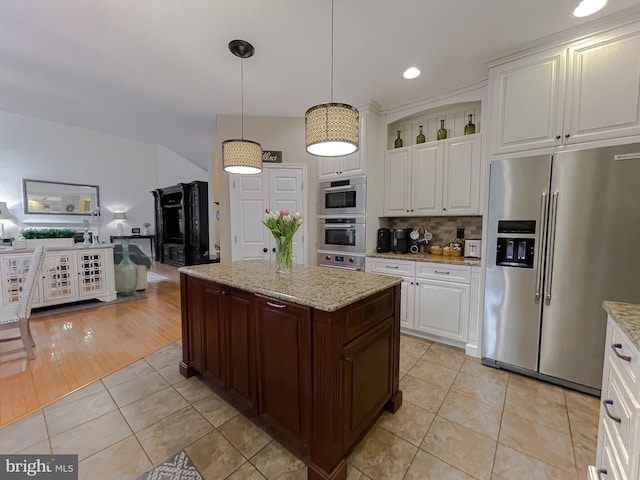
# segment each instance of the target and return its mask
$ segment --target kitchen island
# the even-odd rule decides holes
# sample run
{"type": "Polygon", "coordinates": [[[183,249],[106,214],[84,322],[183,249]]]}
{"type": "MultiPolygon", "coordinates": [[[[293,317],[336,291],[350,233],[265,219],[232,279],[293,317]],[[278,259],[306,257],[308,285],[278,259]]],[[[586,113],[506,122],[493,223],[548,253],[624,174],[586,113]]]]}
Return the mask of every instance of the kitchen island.
{"type": "Polygon", "coordinates": [[[384,409],[394,412],[401,406],[402,395],[399,389],[400,288],[401,278],[313,266],[295,265],[291,274],[275,274],[275,264],[260,260],[181,267],[181,286],[183,358],[179,369],[186,378],[197,373],[217,392],[257,423],[265,427],[293,452],[307,461],[309,479],[346,479],[346,457],[384,409]]]}

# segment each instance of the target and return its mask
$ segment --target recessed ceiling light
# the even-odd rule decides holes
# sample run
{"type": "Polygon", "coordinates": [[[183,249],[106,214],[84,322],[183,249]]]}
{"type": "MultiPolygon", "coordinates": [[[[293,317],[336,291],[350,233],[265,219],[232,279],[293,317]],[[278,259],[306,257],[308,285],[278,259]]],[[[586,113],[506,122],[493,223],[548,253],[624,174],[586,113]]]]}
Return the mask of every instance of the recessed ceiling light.
{"type": "Polygon", "coordinates": [[[403,73],[403,77],[406,79],[413,79],[419,76],[421,72],[420,71],[420,70],[414,67],[410,67],[403,73]]]}
{"type": "Polygon", "coordinates": [[[608,0],[582,0],[576,9],[573,11],[573,15],[577,17],[583,17],[591,15],[602,9],[606,4],[608,0]]]}

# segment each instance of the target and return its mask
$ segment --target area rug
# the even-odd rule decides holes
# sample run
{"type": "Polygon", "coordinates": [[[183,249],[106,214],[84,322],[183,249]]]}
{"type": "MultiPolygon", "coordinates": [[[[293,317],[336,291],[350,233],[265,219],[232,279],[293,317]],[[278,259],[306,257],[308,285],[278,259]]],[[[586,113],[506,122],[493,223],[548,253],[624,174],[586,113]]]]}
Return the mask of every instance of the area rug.
{"type": "Polygon", "coordinates": [[[127,302],[142,299],[147,297],[146,293],[140,291],[132,295],[126,296],[118,295],[116,299],[110,302],[104,302],[97,300],[89,300],[67,304],[38,308],[33,310],[30,318],[33,319],[65,313],[73,313],[84,310],[127,302]]]}
{"type": "Polygon", "coordinates": [[[168,458],[164,462],[142,475],[136,480],[203,480],[203,478],[185,451],[181,451],[176,454],[168,458]]]}

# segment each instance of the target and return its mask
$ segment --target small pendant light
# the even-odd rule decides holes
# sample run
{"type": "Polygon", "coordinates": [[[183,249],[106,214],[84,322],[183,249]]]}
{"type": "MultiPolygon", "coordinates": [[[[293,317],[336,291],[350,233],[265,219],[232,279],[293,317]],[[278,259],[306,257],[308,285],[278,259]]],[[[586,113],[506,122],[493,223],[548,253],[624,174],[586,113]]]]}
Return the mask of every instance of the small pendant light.
{"type": "Polygon", "coordinates": [[[327,157],[341,156],[351,154],[358,150],[359,134],[359,111],[354,107],[347,104],[333,102],[333,85],[334,25],[333,0],[331,4],[331,102],[317,105],[307,109],[305,116],[305,140],[307,152],[313,155],[327,157]]]}
{"type": "Polygon", "coordinates": [[[262,149],[259,143],[244,139],[243,94],[243,59],[252,57],[256,49],[248,42],[243,40],[233,40],[228,45],[229,49],[233,54],[241,59],[241,139],[233,139],[227,140],[222,143],[223,157],[223,170],[229,173],[240,174],[256,174],[262,172],[262,149]]]}

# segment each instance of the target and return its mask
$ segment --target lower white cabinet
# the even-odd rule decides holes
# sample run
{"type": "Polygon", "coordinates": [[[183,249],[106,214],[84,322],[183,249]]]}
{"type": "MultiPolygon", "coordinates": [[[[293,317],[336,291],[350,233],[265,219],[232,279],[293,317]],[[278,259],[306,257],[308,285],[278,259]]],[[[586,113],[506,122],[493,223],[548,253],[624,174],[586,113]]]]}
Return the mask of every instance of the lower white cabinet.
{"type": "MultiPolygon", "coordinates": [[[[41,276],[38,280],[33,307],[40,307],[90,299],[97,299],[110,302],[116,298],[114,270],[113,246],[100,245],[96,247],[81,247],[65,249],[59,248],[48,250],[45,257],[41,276]]],[[[31,258],[31,252],[16,252],[8,251],[0,254],[0,277],[2,288],[1,297],[3,306],[19,301],[31,258]]]]}
{"type": "Polygon", "coordinates": [[[607,331],[605,347],[605,354],[596,458],[596,466],[589,467],[589,475],[599,480],[640,480],[640,354],[634,345],[610,316],[607,322],[607,331]]]}
{"type": "Polygon", "coordinates": [[[402,276],[400,321],[402,331],[464,348],[468,354],[477,355],[479,351],[476,344],[471,344],[468,339],[479,340],[476,331],[470,333],[470,324],[477,330],[478,323],[469,321],[477,316],[471,303],[472,279],[480,278],[472,275],[472,267],[463,265],[455,265],[374,258],[370,258],[368,272],[402,276]]]}

